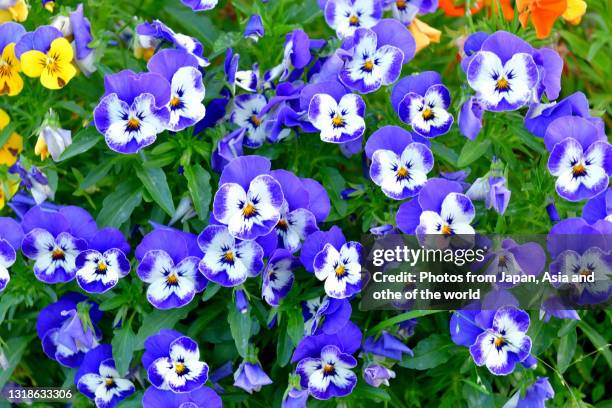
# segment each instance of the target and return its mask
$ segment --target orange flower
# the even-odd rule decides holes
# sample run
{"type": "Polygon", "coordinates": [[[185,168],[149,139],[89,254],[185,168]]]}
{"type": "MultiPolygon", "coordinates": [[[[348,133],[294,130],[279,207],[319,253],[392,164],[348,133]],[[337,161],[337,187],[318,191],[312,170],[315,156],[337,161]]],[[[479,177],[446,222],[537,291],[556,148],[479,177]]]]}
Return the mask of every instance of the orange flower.
{"type": "Polygon", "coordinates": [[[517,0],[517,9],[519,13],[519,19],[523,27],[525,28],[530,17],[532,23],[535,28],[537,37],[541,39],[548,37],[557,18],[564,14],[568,7],[567,0],[517,0]]]}
{"type": "MultiPolygon", "coordinates": [[[[511,3],[511,0],[477,0],[469,11],[472,15],[484,8],[490,10],[493,14],[497,13],[498,8],[498,4],[500,5],[505,19],[512,20],[514,16],[514,10],[511,3]]],[[[466,12],[465,7],[465,1],[463,4],[459,3],[454,0],[439,0],[439,5],[446,15],[457,17],[465,16],[466,12]]]]}
{"type": "Polygon", "coordinates": [[[431,43],[440,43],[441,31],[438,30],[428,25],[420,20],[416,18],[412,22],[409,27],[408,27],[414,38],[416,43],[416,52],[418,52],[429,45],[431,43]]]}

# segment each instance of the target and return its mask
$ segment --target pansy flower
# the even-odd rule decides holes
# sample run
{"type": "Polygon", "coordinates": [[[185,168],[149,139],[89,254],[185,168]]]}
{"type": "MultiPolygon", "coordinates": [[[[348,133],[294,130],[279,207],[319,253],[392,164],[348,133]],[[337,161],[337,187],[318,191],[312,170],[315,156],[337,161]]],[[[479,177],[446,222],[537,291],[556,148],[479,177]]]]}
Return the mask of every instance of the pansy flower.
{"type": "Polygon", "coordinates": [[[298,258],[294,257],[289,250],[281,249],[277,249],[271,256],[263,273],[262,286],[262,298],[271,306],[276,307],[280,304],[280,300],[286,296],[292,288],[294,280],[294,270],[301,265],[298,258]]]}
{"type": "Polygon", "coordinates": [[[419,226],[417,229],[417,234],[440,234],[446,237],[454,235],[474,235],[475,231],[470,224],[475,216],[475,209],[470,199],[464,194],[451,192],[442,200],[439,211],[431,210],[427,210],[421,213],[419,226]]]}
{"type": "Polygon", "coordinates": [[[234,386],[242,389],[251,394],[254,392],[259,392],[263,386],[268,385],[273,383],[272,379],[266,374],[259,362],[243,361],[234,374],[234,386]]]}
{"type": "Polygon", "coordinates": [[[529,355],[532,343],[530,337],[526,334],[530,323],[529,315],[524,311],[508,305],[497,310],[494,315],[491,326],[479,335],[470,349],[470,353],[478,366],[486,365],[490,372],[496,375],[507,375],[513,372],[516,364],[525,360],[529,355]]]}
{"type": "Polygon", "coordinates": [[[314,262],[315,258],[324,248],[326,244],[330,244],[337,248],[341,248],[346,243],[346,239],[341,229],[337,226],[333,226],[327,231],[316,231],[309,235],[304,242],[300,251],[300,259],[305,269],[309,272],[314,273],[314,262]]]}
{"type": "Polygon", "coordinates": [[[386,331],[384,331],[376,338],[370,336],[365,339],[363,347],[363,351],[367,353],[371,353],[377,356],[388,358],[398,361],[402,361],[405,355],[413,356],[414,352],[399,339],[386,331]]]}
{"type": "Polygon", "coordinates": [[[384,384],[384,385],[388,386],[390,385],[389,380],[396,377],[396,373],[382,365],[378,364],[369,364],[363,371],[363,377],[366,382],[370,385],[377,388],[384,384]]]}
{"type": "Polygon", "coordinates": [[[359,28],[355,32],[352,42],[353,46],[352,53],[347,59],[339,76],[340,79],[344,85],[361,93],[368,93],[373,92],[379,89],[381,85],[388,85],[396,81],[400,74],[402,66],[404,62],[404,52],[396,46],[387,44],[383,45],[379,44],[377,32],[366,28],[359,28]]]}
{"type": "Polygon", "coordinates": [[[369,28],[375,25],[381,19],[383,12],[381,0],[330,0],[326,3],[324,12],[326,21],[330,27],[336,30],[338,37],[342,38],[352,36],[359,27],[369,28]]]}
{"type": "Polygon", "coordinates": [[[524,28],[530,19],[536,30],[537,38],[542,39],[548,37],[557,18],[563,15],[567,8],[568,0],[553,0],[544,2],[533,0],[517,0],[516,4],[519,15],[519,20],[524,28]]]}
{"type": "Polygon", "coordinates": [[[207,281],[198,271],[199,256],[194,256],[194,251],[190,249],[195,246],[196,237],[190,234],[170,229],[156,229],[145,236],[136,250],[136,257],[139,262],[137,273],[140,279],[149,285],[147,292],[147,298],[152,305],[159,309],[179,308],[191,302],[197,293],[201,292],[206,287],[207,281]]]}
{"type": "MultiPolygon", "coordinates": [[[[0,165],[9,166],[7,167],[13,166],[17,162],[19,155],[23,149],[23,140],[22,136],[15,132],[11,132],[11,133],[6,141],[0,148],[0,165]]],[[[0,133],[10,124],[10,117],[4,110],[0,109],[0,133]]]]}
{"type": "Polygon", "coordinates": [[[483,126],[483,117],[485,110],[485,108],[481,102],[476,97],[470,97],[461,107],[458,117],[458,125],[461,134],[471,140],[474,140],[480,132],[483,126]]]}
{"type": "Polygon", "coordinates": [[[37,205],[43,204],[48,199],[53,199],[55,194],[49,185],[48,179],[44,173],[35,166],[31,166],[29,170],[25,168],[19,159],[18,159],[16,163],[8,169],[10,174],[18,174],[21,179],[21,185],[30,192],[31,195],[37,205]]]}
{"type": "Polygon", "coordinates": [[[249,38],[256,42],[265,35],[265,32],[262,19],[260,15],[254,13],[249,19],[245,28],[243,36],[245,38],[249,38]]]}
{"type": "Polygon", "coordinates": [[[204,229],[198,237],[198,243],[204,255],[198,266],[199,270],[207,279],[226,287],[232,287],[244,283],[249,276],[253,277],[258,275],[263,268],[263,250],[260,245],[253,241],[238,241],[231,235],[226,226],[220,225],[210,225],[204,229]]]}
{"type": "Polygon", "coordinates": [[[280,218],[280,212],[284,199],[282,190],[279,183],[270,175],[263,174],[254,178],[246,189],[238,183],[227,183],[221,184],[215,196],[213,206],[213,214],[218,221],[228,226],[229,233],[236,238],[250,240],[269,233],[277,224],[280,218]]]}
{"type": "Polygon", "coordinates": [[[322,251],[315,256],[314,263],[314,272],[316,277],[320,280],[325,282],[324,286],[326,294],[330,297],[340,299],[349,297],[361,290],[361,255],[362,248],[360,244],[356,242],[349,242],[342,245],[339,250],[329,243],[324,246],[322,251]]]}
{"type": "Polygon", "coordinates": [[[3,0],[0,4],[0,24],[13,21],[22,22],[26,20],[29,12],[28,5],[26,0],[3,0]]]}
{"type": "Polygon", "coordinates": [[[432,43],[439,43],[440,41],[442,32],[434,28],[417,18],[415,18],[410,24],[408,28],[410,32],[414,38],[416,45],[416,52],[421,51],[432,43]]]}
{"type": "Polygon", "coordinates": [[[309,336],[322,333],[329,334],[334,334],[343,328],[350,319],[352,312],[352,308],[349,299],[336,299],[325,296],[321,298],[318,297],[302,302],[302,312],[304,319],[304,335],[309,336]]]}
{"type": "Polygon", "coordinates": [[[30,259],[35,260],[34,273],[37,279],[46,283],[62,283],[71,281],[75,277],[77,269],[76,258],[88,246],[87,239],[92,237],[96,229],[95,222],[87,212],[77,207],[64,207],[56,211],[45,210],[40,207],[35,207],[26,213],[22,221],[22,227],[25,234],[22,246],[23,254],[30,259]]]}
{"type": "Polygon", "coordinates": [[[209,368],[205,362],[200,361],[200,352],[197,343],[187,336],[182,336],[171,342],[165,356],[157,358],[148,367],[147,371],[149,381],[156,387],[163,390],[170,390],[176,393],[182,393],[189,392],[200,387],[207,381],[209,368]]]}
{"type": "Polygon", "coordinates": [[[79,4],[75,10],[71,12],[69,16],[70,28],[71,28],[70,33],[74,39],[75,58],[75,62],[81,72],[88,76],[96,71],[95,63],[96,53],[95,49],[90,46],[93,41],[93,37],[91,31],[91,24],[88,18],[84,17],[83,5],[79,4]]]}
{"type": "Polygon", "coordinates": [[[504,239],[501,244],[501,248],[487,255],[484,262],[488,264],[484,272],[488,275],[493,275],[497,276],[497,286],[503,288],[507,288],[515,286],[514,284],[502,281],[501,276],[503,274],[510,276],[538,276],[543,272],[546,261],[546,254],[540,245],[535,242],[529,242],[522,244],[517,244],[513,239],[504,239]]]}
{"type": "Polygon", "coordinates": [[[183,4],[191,8],[192,10],[197,12],[210,10],[216,7],[218,0],[180,0],[183,4]]]}
{"type": "Polygon", "coordinates": [[[605,220],[612,223],[612,187],[608,187],[605,191],[590,199],[584,206],[582,212],[582,216],[588,223],[593,224],[597,223],[600,220],[605,220]]]}
{"type": "Polygon", "coordinates": [[[425,72],[402,79],[394,88],[403,91],[405,93],[397,108],[400,119],[404,122],[411,125],[415,132],[425,137],[434,137],[442,135],[448,132],[453,123],[453,116],[446,110],[449,108],[451,100],[449,90],[440,82],[438,82],[439,75],[436,72],[425,72]]]}
{"type": "Polygon", "coordinates": [[[175,393],[171,391],[161,390],[152,386],[145,390],[142,400],[142,408],[222,408],[223,405],[220,396],[211,388],[204,386],[187,393],[175,393]]]}
{"type": "Polygon", "coordinates": [[[6,287],[10,280],[10,276],[8,272],[8,268],[13,265],[16,259],[16,252],[21,248],[21,240],[23,236],[23,232],[21,227],[17,222],[10,218],[0,217],[0,294],[6,287]]]}
{"type": "Polygon", "coordinates": [[[5,95],[14,96],[20,93],[23,88],[23,80],[19,74],[21,70],[21,65],[19,60],[15,54],[15,45],[27,31],[20,24],[9,22],[0,25],[0,68],[0,95],[5,95]]]}
{"type": "Polygon", "coordinates": [[[129,70],[125,70],[115,74],[105,76],[105,94],[94,111],[94,122],[98,131],[104,135],[106,142],[110,149],[118,153],[131,154],[155,142],[157,135],[165,130],[172,116],[168,107],[171,102],[171,87],[169,82],[159,74],[153,73],[135,73],[129,70]]]}
{"type": "Polygon", "coordinates": [[[75,264],[77,269],[76,276],[77,282],[81,288],[87,292],[94,293],[103,293],[111,289],[117,284],[119,279],[126,276],[130,270],[130,263],[126,256],[129,252],[130,248],[121,231],[114,228],[103,228],[97,232],[95,236],[90,240],[88,249],[82,252],[76,257],[75,264]]]}
{"type": "Polygon", "coordinates": [[[134,384],[130,381],[122,377],[122,374],[117,371],[115,362],[112,356],[112,349],[110,345],[106,344],[101,344],[86,353],[80,366],[74,378],[74,382],[78,390],[94,402],[97,408],[112,408],[135,392],[134,384]]]}
{"type": "Polygon", "coordinates": [[[365,130],[365,123],[364,119],[365,111],[365,104],[363,100],[359,95],[353,94],[346,94],[337,102],[331,95],[325,94],[315,94],[311,99],[308,111],[308,115],[310,120],[315,127],[321,131],[320,136],[321,140],[330,143],[343,143],[358,139],[362,136],[365,130]]]}
{"type": "Polygon", "coordinates": [[[251,148],[257,148],[262,146],[266,139],[267,134],[266,123],[267,119],[265,115],[260,114],[263,109],[267,104],[267,100],[265,96],[260,94],[245,94],[234,97],[234,106],[230,118],[231,122],[241,127],[246,129],[246,133],[244,137],[244,146],[251,148]]]}
{"type": "MultiPolygon", "coordinates": [[[[317,49],[321,48],[326,44],[326,40],[311,40],[305,31],[300,29],[296,29],[288,33],[286,36],[283,54],[283,59],[281,63],[265,73],[264,78],[265,83],[269,85],[275,78],[280,77],[280,81],[286,80],[289,76],[292,70],[296,70],[294,73],[301,74],[306,66],[311,62],[312,58],[311,49],[317,49]]],[[[293,79],[300,75],[292,75],[293,79]]]]}
{"type": "Polygon", "coordinates": [[[547,377],[538,377],[534,383],[525,388],[525,392],[523,393],[518,391],[504,404],[503,408],[535,407],[546,407],[546,401],[554,398],[555,394],[554,390],[547,377]]]}
{"type": "Polygon", "coordinates": [[[212,152],[211,159],[211,167],[217,172],[221,172],[228,163],[232,160],[243,155],[244,154],[243,145],[244,136],[246,132],[246,128],[239,128],[225,135],[217,144],[217,148],[212,152]]]}
{"type": "Polygon", "coordinates": [[[101,336],[96,324],[102,317],[102,312],[100,312],[96,303],[89,301],[89,313],[83,316],[90,321],[83,321],[77,310],[77,304],[87,301],[86,297],[77,293],[69,292],[61,297],[57,302],[49,304],[40,311],[36,324],[37,333],[42,343],[43,352],[50,358],[57,361],[64,366],[74,368],[80,365],[86,353],[97,346],[101,336]]]}
{"type": "Polygon", "coordinates": [[[209,66],[209,61],[203,55],[203,45],[196,38],[175,32],[169,27],[159,20],[151,22],[146,22],[137,26],[136,31],[139,43],[146,48],[156,48],[156,43],[160,41],[165,41],[171,44],[176,48],[181,49],[194,56],[198,61],[199,66],[204,67],[209,66]]]}
{"type": "Polygon", "coordinates": [[[25,75],[34,78],[40,78],[41,84],[45,87],[52,90],[60,89],[67,85],[77,72],[73,64],[74,56],[74,50],[68,41],[64,38],[59,30],[49,26],[41,26],[33,33],[29,33],[22,36],[16,46],[15,50],[21,61],[21,68],[25,75]]]}
{"type": "Polygon", "coordinates": [[[388,3],[388,7],[391,9],[393,17],[406,26],[410,25],[418,14],[422,15],[435,12],[438,7],[438,0],[386,0],[385,3],[388,3]]]}
{"type": "Polygon", "coordinates": [[[170,131],[177,132],[195,124],[204,118],[206,110],[203,104],[205,89],[196,58],[182,50],[165,49],[160,51],[153,56],[147,65],[150,72],[160,74],[171,84],[171,97],[167,107],[170,112],[170,117],[167,126],[170,131]]]}
{"type": "Polygon", "coordinates": [[[588,121],[580,117],[562,117],[554,121],[548,126],[545,137],[545,145],[552,151],[548,161],[548,168],[552,175],[557,177],[556,190],[560,196],[570,201],[578,201],[596,196],[607,188],[612,171],[612,147],[607,141],[605,136],[598,133],[597,128],[588,121]]]}
{"type": "Polygon", "coordinates": [[[258,64],[253,64],[253,69],[241,71],[239,68],[240,54],[234,53],[232,48],[228,48],[226,51],[226,55],[224,65],[224,69],[227,81],[230,86],[233,94],[235,91],[235,86],[237,85],[241,88],[249,92],[254,92],[258,89],[259,77],[259,71],[258,64]]]}

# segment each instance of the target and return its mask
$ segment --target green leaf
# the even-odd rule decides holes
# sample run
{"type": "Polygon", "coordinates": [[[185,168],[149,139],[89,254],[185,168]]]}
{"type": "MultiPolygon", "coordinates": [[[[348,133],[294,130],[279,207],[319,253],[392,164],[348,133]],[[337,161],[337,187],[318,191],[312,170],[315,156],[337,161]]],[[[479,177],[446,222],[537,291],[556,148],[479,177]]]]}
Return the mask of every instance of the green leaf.
{"type": "Polygon", "coordinates": [[[576,350],[577,340],[576,330],[572,330],[567,334],[565,336],[561,337],[557,354],[557,367],[560,373],[564,373],[571,363],[571,362],[576,350]]]}
{"type": "Polygon", "coordinates": [[[286,330],[280,330],[278,336],[276,352],[277,356],[277,363],[280,367],[284,367],[289,363],[294,347],[293,343],[286,330]]]}
{"type": "Polygon", "coordinates": [[[0,390],[4,388],[4,385],[8,382],[11,377],[13,372],[19,363],[26,349],[28,348],[31,337],[23,336],[10,338],[6,343],[6,349],[0,349],[0,352],[4,352],[7,359],[7,364],[0,371],[0,390]]]}
{"type": "Polygon", "coordinates": [[[373,327],[366,331],[367,336],[378,334],[382,330],[388,327],[395,325],[404,321],[429,315],[444,312],[443,310],[415,310],[406,312],[385,320],[379,323],[373,327]]]}
{"type": "Polygon", "coordinates": [[[8,125],[0,131],[0,147],[4,146],[4,145],[8,140],[9,138],[16,128],[16,124],[12,123],[8,125]]]}
{"type": "Polygon", "coordinates": [[[487,139],[483,141],[468,141],[463,147],[458,158],[457,163],[457,167],[461,168],[467,166],[478,159],[485,154],[491,145],[491,141],[487,139]]]}
{"type": "Polygon", "coordinates": [[[609,348],[610,346],[603,336],[596,331],[583,320],[581,320],[578,325],[584,333],[589,339],[596,348],[602,354],[610,368],[612,368],[612,353],[609,348]]]}
{"type": "Polygon", "coordinates": [[[118,373],[122,376],[126,374],[129,368],[136,346],[136,337],[131,328],[131,322],[127,323],[123,322],[123,326],[119,329],[114,331],[114,335],[112,341],[111,341],[113,356],[118,373]]]}
{"type": "Polygon", "coordinates": [[[61,162],[86,152],[95,146],[102,139],[102,135],[97,130],[94,126],[89,126],[76,133],[73,138],[72,144],[66,148],[59,158],[58,162],[61,162]]]}
{"type": "Polygon", "coordinates": [[[94,185],[105,177],[114,165],[114,160],[110,159],[111,160],[104,160],[97,166],[90,171],[80,185],[81,189],[85,190],[94,185]]]}
{"type": "Polygon", "coordinates": [[[211,299],[221,288],[221,286],[212,282],[209,282],[206,287],[204,294],[202,297],[202,301],[205,302],[211,299]]]}
{"type": "Polygon", "coordinates": [[[287,331],[290,338],[295,346],[299,343],[303,336],[304,332],[304,321],[301,310],[298,308],[291,308],[287,313],[288,317],[287,322],[287,331]]]}
{"type": "Polygon", "coordinates": [[[337,168],[325,167],[320,170],[320,172],[323,178],[322,180],[325,188],[329,193],[331,201],[334,208],[341,217],[345,216],[348,210],[348,205],[346,201],[341,198],[341,193],[346,187],[346,183],[344,178],[337,168]]]}
{"type": "Polygon", "coordinates": [[[194,164],[189,166],[185,167],[184,172],[186,178],[189,191],[191,196],[195,211],[197,212],[199,219],[207,221],[210,204],[212,197],[212,190],[210,180],[211,178],[209,173],[198,164],[194,164]]]}
{"type": "Polygon", "coordinates": [[[122,306],[127,303],[126,302],[127,300],[125,295],[121,294],[122,295],[116,295],[111,297],[100,303],[99,308],[102,311],[108,311],[116,309],[122,306]]]}
{"type": "Polygon", "coordinates": [[[228,316],[228,321],[233,339],[234,339],[237,351],[244,358],[248,357],[247,356],[252,323],[249,312],[243,314],[238,311],[233,302],[229,302],[228,307],[229,311],[228,316]]]}
{"type": "Polygon", "coordinates": [[[455,151],[441,143],[436,142],[432,141],[431,144],[431,148],[436,156],[441,158],[446,161],[455,167],[459,157],[455,151]]]}
{"type": "Polygon", "coordinates": [[[195,307],[195,302],[194,304],[183,307],[179,309],[163,310],[155,310],[144,317],[142,325],[138,331],[136,338],[136,346],[135,350],[140,350],[144,348],[144,341],[150,336],[156,334],[161,328],[172,329],[181,320],[187,317],[188,313],[195,307]]]}
{"type": "Polygon", "coordinates": [[[452,355],[452,351],[455,346],[448,337],[442,335],[434,334],[427,338],[420,341],[414,349],[414,357],[408,356],[402,362],[398,363],[403,367],[419,370],[425,370],[436,367],[448,361],[452,355]]]}
{"type": "Polygon", "coordinates": [[[175,212],[175,207],[172,198],[172,194],[169,187],[165,173],[162,168],[147,168],[138,169],[136,172],[137,177],[139,178],[153,199],[171,218],[175,212]]]}
{"type": "Polygon", "coordinates": [[[140,205],[142,198],[142,189],[132,181],[126,181],[118,186],[114,192],[105,198],[102,204],[102,208],[97,218],[97,224],[102,227],[113,227],[118,228],[129,219],[135,208],[140,205]]]}

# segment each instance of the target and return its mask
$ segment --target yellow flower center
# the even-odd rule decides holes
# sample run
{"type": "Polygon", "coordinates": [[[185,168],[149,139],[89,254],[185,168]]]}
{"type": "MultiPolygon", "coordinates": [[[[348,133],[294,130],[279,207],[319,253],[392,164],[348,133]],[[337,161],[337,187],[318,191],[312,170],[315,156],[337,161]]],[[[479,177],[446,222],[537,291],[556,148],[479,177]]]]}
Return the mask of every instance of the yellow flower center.
{"type": "Polygon", "coordinates": [[[288,223],[286,219],[282,218],[278,220],[277,227],[277,228],[282,230],[285,231],[288,229],[288,223]]]}
{"type": "Polygon", "coordinates": [[[499,348],[503,346],[505,343],[505,341],[503,337],[500,336],[495,338],[494,343],[495,347],[499,348]]]}
{"type": "Polygon", "coordinates": [[[247,204],[247,205],[243,207],[242,212],[243,212],[243,216],[247,218],[252,216],[255,215],[256,211],[256,209],[254,205],[250,203],[247,204]]]}
{"type": "Polygon", "coordinates": [[[182,362],[181,364],[180,362],[175,364],[175,370],[176,374],[180,375],[184,373],[186,371],[186,367],[182,362]]]}
{"type": "Polygon", "coordinates": [[[355,26],[359,25],[359,21],[360,21],[358,16],[354,15],[352,15],[349,20],[349,22],[351,26],[355,26]]]}
{"type": "Polygon", "coordinates": [[[335,127],[340,127],[344,126],[344,122],[345,124],[343,117],[338,114],[332,118],[332,125],[335,127]]]}
{"type": "Polygon", "coordinates": [[[584,268],[580,273],[581,276],[585,276],[587,277],[592,275],[593,273],[593,271],[587,268],[584,268]]]}
{"type": "Polygon", "coordinates": [[[572,167],[572,172],[574,177],[580,177],[585,175],[586,174],[586,170],[585,166],[581,163],[578,163],[572,167]]]}
{"type": "Polygon", "coordinates": [[[226,262],[233,262],[235,258],[234,253],[231,251],[227,251],[224,255],[224,257],[223,257],[226,262]]]}
{"type": "Polygon", "coordinates": [[[133,117],[128,120],[127,126],[129,130],[138,130],[140,127],[140,120],[137,118],[136,118],[133,117]]]}
{"type": "Polygon", "coordinates": [[[337,277],[341,277],[345,275],[346,273],[346,269],[344,265],[340,264],[335,268],[335,273],[337,277]]]}
{"type": "Polygon", "coordinates": [[[114,379],[112,378],[107,378],[106,377],[105,382],[106,387],[112,387],[114,384],[114,379]]]}
{"type": "Polygon", "coordinates": [[[446,224],[442,227],[441,232],[442,234],[447,236],[452,234],[452,228],[447,224],[446,224]]]}
{"type": "Polygon", "coordinates": [[[422,116],[424,120],[429,120],[433,118],[434,116],[434,114],[431,108],[427,108],[423,111],[422,116]]]}
{"type": "Polygon", "coordinates": [[[252,115],[250,118],[250,121],[254,127],[257,127],[261,125],[261,121],[256,115],[252,115]]]}
{"type": "Polygon", "coordinates": [[[334,372],[334,366],[331,364],[325,364],[323,368],[324,373],[326,374],[330,374],[334,372]]]}
{"type": "Polygon", "coordinates": [[[175,96],[171,99],[170,104],[170,106],[175,108],[181,105],[181,99],[179,97],[175,96]]]}
{"type": "Polygon", "coordinates": [[[501,78],[497,80],[496,86],[497,90],[507,90],[509,87],[509,83],[508,81],[505,77],[501,77],[501,78]]]}
{"type": "Polygon", "coordinates": [[[396,174],[398,178],[405,178],[409,175],[409,171],[405,167],[400,167],[397,171],[397,173],[396,174]]]}
{"type": "Polygon", "coordinates": [[[175,285],[178,283],[178,279],[176,275],[174,274],[170,274],[166,279],[167,284],[170,285],[175,285]]]}
{"type": "Polygon", "coordinates": [[[97,270],[100,272],[106,272],[108,268],[107,264],[104,261],[100,261],[97,266],[97,270]]]}
{"type": "Polygon", "coordinates": [[[369,60],[366,60],[363,66],[363,69],[368,72],[371,72],[373,69],[374,68],[374,64],[372,60],[371,59],[367,59],[369,60]]]}
{"type": "Polygon", "coordinates": [[[65,254],[63,250],[61,248],[57,248],[53,250],[52,255],[52,259],[55,260],[62,260],[65,258],[65,254]]]}
{"type": "Polygon", "coordinates": [[[407,2],[406,0],[396,0],[396,7],[400,10],[401,10],[405,9],[407,2]]]}

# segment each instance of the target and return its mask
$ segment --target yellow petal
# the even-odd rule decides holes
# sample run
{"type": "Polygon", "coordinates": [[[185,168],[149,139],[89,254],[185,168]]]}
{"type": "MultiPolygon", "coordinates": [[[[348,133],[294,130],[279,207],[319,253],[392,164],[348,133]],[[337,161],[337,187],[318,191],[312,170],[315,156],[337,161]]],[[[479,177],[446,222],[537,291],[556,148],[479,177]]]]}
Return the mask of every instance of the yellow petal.
{"type": "Polygon", "coordinates": [[[23,150],[23,137],[16,133],[12,133],[8,140],[6,144],[0,148],[0,165],[11,166],[16,163],[19,155],[23,150]]]}
{"type": "Polygon", "coordinates": [[[567,8],[563,15],[562,14],[563,19],[571,24],[575,25],[579,24],[582,18],[586,12],[587,7],[587,3],[582,0],[568,0],[567,4],[567,8]]]}
{"type": "Polygon", "coordinates": [[[20,70],[20,63],[14,53],[15,43],[10,43],[5,48],[0,58],[4,63],[8,65],[8,72],[5,65],[5,75],[0,76],[0,95],[7,94],[10,96],[14,96],[20,93],[23,88],[23,81],[19,74],[20,70]]]}
{"type": "Polygon", "coordinates": [[[26,20],[28,16],[28,7],[25,1],[26,0],[18,0],[16,4],[8,10],[11,11],[13,20],[14,20],[18,22],[22,22],[26,20]]]}
{"type": "Polygon", "coordinates": [[[36,50],[28,51],[21,55],[21,68],[24,73],[28,76],[33,78],[41,76],[47,62],[47,56],[41,52],[36,50]]]}
{"type": "Polygon", "coordinates": [[[432,42],[439,43],[441,35],[441,31],[437,30],[421,21],[415,18],[409,27],[409,29],[413,36],[415,40],[416,44],[416,52],[418,52],[429,45],[432,42]]]}
{"type": "Polygon", "coordinates": [[[6,111],[5,111],[2,109],[0,109],[0,131],[6,127],[10,122],[10,118],[6,111]]]}
{"type": "Polygon", "coordinates": [[[9,43],[4,49],[2,53],[1,59],[15,70],[18,72],[21,70],[21,65],[15,54],[15,43],[9,43]]]}
{"type": "Polygon", "coordinates": [[[72,47],[70,43],[66,39],[62,37],[54,40],[51,44],[48,54],[52,59],[53,57],[56,61],[67,62],[72,62],[74,56],[74,52],[72,47]]]}
{"type": "Polygon", "coordinates": [[[47,144],[44,138],[41,134],[38,138],[37,142],[35,146],[35,154],[39,156],[40,156],[42,161],[46,160],[49,155],[48,148],[47,144]]]}

